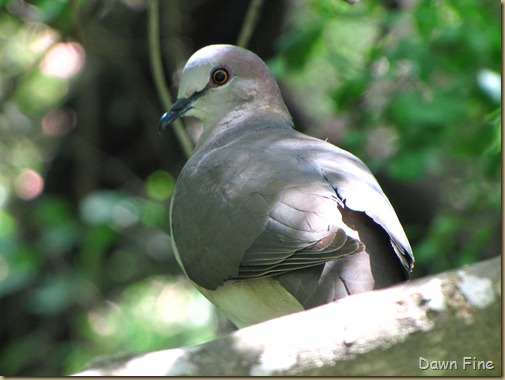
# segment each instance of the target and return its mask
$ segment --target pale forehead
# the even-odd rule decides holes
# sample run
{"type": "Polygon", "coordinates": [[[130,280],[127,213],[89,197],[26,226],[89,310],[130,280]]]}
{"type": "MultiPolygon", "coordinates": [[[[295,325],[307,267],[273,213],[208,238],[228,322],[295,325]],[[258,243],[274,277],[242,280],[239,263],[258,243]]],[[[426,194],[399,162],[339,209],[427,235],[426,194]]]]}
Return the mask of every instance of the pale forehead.
{"type": "Polygon", "coordinates": [[[266,66],[262,60],[255,54],[245,49],[230,45],[210,45],[199,50],[192,55],[184,67],[180,85],[180,95],[185,97],[190,95],[194,92],[203,89],[209,80],[209,74],[213,67],[220,65],[225,65],[230,67],[236,75],[245,77],[260,78],[267,73],[270,75],[266,66]]]}
{"type": "Polygon", "coordinates": [[[248,50],[238,47],[230,45],[210,45],[199,50],[192,55],[185,66],[185,70],[191,69],[192,67],[203,66],[214,66],[220,64],[224,64],[240,66],[262,65],[263,63],[261,59],[253,53],[248,50]]]}
{"type": "Polygon", "coordinates": [[[192,55],[188,61],[185,66],[185,70],[189,69],[196,66],[205,65],[214,65],[220,63],[219,61],[223,60],[227,55],[232,54],[234,50],[231,46],[223,45],[211,45],[203,48],[199,50],[192,55]]]}

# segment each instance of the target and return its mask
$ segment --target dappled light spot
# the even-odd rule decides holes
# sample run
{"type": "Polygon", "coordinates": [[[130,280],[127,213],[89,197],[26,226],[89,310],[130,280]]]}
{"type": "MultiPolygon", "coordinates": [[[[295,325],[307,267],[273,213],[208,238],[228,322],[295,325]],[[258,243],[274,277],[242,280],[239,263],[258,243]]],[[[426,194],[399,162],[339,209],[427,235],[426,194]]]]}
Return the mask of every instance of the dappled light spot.
{"type": "Polygon", "coordinates": [[[165,277],[152,277],[126,287],[114,301],[109,300],[87,313],[87,320],[94,333],[98,335],[97,340],[106,339],[118,342],[127,342],[133,350],[145,350],[158,339],[175,339],[185,334],[188,328],[198,329],[199,334],[190,338],[192,343],[200,343],[213,337],[213,306],[186,280],[179,280],[175,278],[169,278],[165,277]]]}
{"type": "Polygon", "coordinates": [[[35,198],[41,194],[43,190],[44,185],[44,181],[41,175],[35,171],[31,169],[26,169],[15,179],[15,191],[19,198],[26,200],[30,200],[35,198]]]}
{"type": "Polygon", "coordinates": [[[8,191],[6,187],[0,184],[0,208],[4,206],[6,204],[8,197],[8,191]]]}
{"type": "Polygon", "coordinates": [[[165,171],[161,170],[157,170],[150,175],[147,179],[146,184],[146,191],[149,196],[154,199],[160,201],[168,199],[172,194],[175,184],[175,180],[173,176],[169,173],[165,171]]]}
{"type": "Polygon", "coordinates": [[[113,206],[111,216],[113,222],[117,227],[124,228],[131,226],[137,223],[139,219],[139,211],[138,207],[134,202],[129,199],[124,199],[119,202],[113,206]]]}
{"type": "Polygon", "coordinates": [[[491,99],[497,103],[501,102],[501,78],[500,74],[491,70],[487,69],[480,69],[477,74],[477,80],[478,84],[482,91],[488,95],[491,99]]]}
{"type": "Polygon", "coordinates": [[[0,282],[7,278],[7,277],[9,273],[9,264],[7,260],[2,256],[0,256],[0,282]]]}
{"type": "Polygon", "coordinates": [[[370,156],[375,158],[384,160],[389,159],[395,155],[398,150],[399,138],[398,132],[394,128],[390,127],[383,126],[370,130],[367,136],[366,146],[367,152],[370,156]]]}
{"type": "Polygon", "coordinates": [[[169,256],[174,254],[172,252],[170,236],[166,233],[159,230],[156,230],[146,238],[146,249],[145,253],[150,257],[158,261],[164,261],[168,260],[169,256]]]}
{"type": "Polygon", "coordinates": [[[58,108],[50,111],[43,117],[42,122],[42,128],[43,132],[49,135],[56,136],[64,135],[74,128],[77,122],[77,116],[74,110],[67,108],[58,108]]]}
{"type": "Polygon", "coordinates": [[[88,320],[92,328],[95,333],[101,336],[109,336],[115,333],[119,329],[120,325],[121,308],[117,305],[110,301],[106,302],[107,307],[103,310],[93,310],[88,313],[88,320]]]}
{"type": "Polygon", "coordinates": [[[80,205],[81,216],[86,223],[93,224],[107,224],[116,229],[123,229],[137,224],[140,219],[139,202],[134,198],[129,198],[122,196],[119,192],[109,191],[97,191],[89,194],[83,199],[80,205]]]}
{"type": "Polygon", "coordinates": [[[46,53],[49,48],[53,45],[55,45],[59,37],[58,33],[50,28],[42,24],[38,24],[37,27],[41,29],[39,33],[34,33],[33,39],[29,45],[29,49],[32,54],[40,56],[41,54],[46,53]]]}
{"type": "Polygon", "coordinates": [[[108,223],[111,219],[113,207],[120,201],[119,195],[109,191],[97,191],[89,194],[81,201],[80,208],[81,216],[86,223],[93,224],[97,224],[108,223]]]}
{"type": "Polygon", "coordinates": [[[82,45],[74,42],[69,42],[67,43],[61,43],[57,44],[46,53],[40,65],[40,70],[46,75],[50,75],[58,77],[62,79],[69,79],[78,73],[84,65],[85,53],[82,45]]]}

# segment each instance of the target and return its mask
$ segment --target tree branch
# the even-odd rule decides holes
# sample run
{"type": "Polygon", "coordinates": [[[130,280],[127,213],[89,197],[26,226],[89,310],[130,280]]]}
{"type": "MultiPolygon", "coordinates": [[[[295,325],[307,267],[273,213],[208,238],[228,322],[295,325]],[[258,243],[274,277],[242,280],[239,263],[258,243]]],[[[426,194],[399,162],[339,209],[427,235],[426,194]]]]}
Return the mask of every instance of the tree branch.
{"type": "Polygon", "coordinates": [[[237,40],[237,46],[246,48],[248,44],[259,19],[260,10],[265,0],[252,0],[248,8],[240,34],[237,40]]]}
{"type": "MultiPolygon", "coordinates": [[[[168,109],[174,103],[166,85],[166,81],[164,76],[160,50],[159,31],[159,4],[158,0],[149,0],[149,20],[148,25],[150,64],[156,88],[159,96],[165,109],[168,109]]],[[[179,119],[174,122],[174,127],[175,133],[187,159],[191,156],[193,149],[193,145],[184,129],[182,123],[179,119]]]]}
{"type": "Polygon", "coordinates": [[[392,375],[412,376],[427,375],[501,375],[501,257],[496,258],[462,268],[417,280],[388,289],[351,296],[328,305],[269,321],[240,330],[222,338],[196,346],[139,354],[110,357],[98,360],[76,375],[119,375],[123,376],[184,375],[192,376],[213,375],[225,376],[266,375],[337,375],[341,376],[392,375]]]}

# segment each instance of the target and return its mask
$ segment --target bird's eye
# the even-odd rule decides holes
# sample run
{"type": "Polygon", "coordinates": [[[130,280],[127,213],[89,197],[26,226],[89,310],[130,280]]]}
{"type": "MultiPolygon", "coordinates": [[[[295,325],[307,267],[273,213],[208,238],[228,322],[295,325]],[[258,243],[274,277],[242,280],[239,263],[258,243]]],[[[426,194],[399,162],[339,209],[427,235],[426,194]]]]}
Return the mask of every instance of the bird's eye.
{"type": "Polygon", "coordinates": [[[213,83],[219,86],[226,84],[229,80],[231,76],[227,68],[223,67],[219,67],[215,69],[214,69],[211,74],[211,79],[213,83]]]}

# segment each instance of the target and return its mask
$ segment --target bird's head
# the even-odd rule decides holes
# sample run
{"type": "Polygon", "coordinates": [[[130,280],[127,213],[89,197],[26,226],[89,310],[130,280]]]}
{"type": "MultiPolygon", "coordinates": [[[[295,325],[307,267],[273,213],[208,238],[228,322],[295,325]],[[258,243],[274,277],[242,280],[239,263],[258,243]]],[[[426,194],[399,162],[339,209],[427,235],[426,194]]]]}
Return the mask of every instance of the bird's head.
{"type": "Polygon", "coordinates": [[[177,118],[185,116],[192,116],[202,121],[205,126],[215,124],[233,111],[250,108],[251,109],[268,108],[278,111],[288,113],[276,82],[266,64],[256,55],[250,51],[233,45],[210,45],[199,50],[193,54],[186,64],[182,73],[177,100],[161,119],[159,127],[160,132],[165,131],[177,118]]]}

